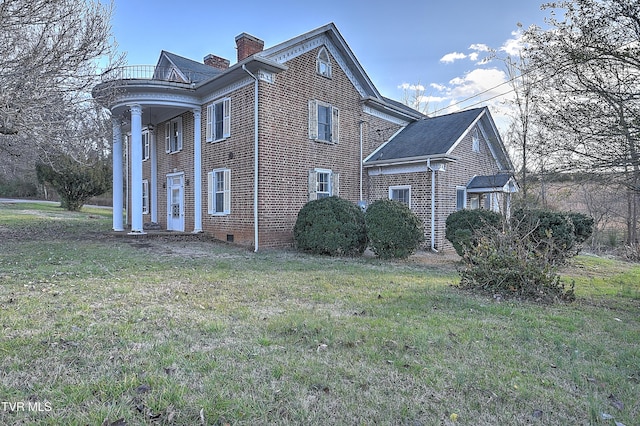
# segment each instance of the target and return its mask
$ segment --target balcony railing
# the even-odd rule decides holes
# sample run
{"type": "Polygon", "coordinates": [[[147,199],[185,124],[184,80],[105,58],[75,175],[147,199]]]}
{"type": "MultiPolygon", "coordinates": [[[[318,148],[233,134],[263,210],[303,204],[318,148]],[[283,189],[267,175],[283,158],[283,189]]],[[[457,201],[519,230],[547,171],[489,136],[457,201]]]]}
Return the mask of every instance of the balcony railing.
{"type": "Polygon", "coordinates": [[[150,65],[133,65],[115,68],[104,72],[101,77],[102,82],[109,82],[125,80],[154,80],[166,82],[188,84],[206,79],[212,77],[212,75],[190,71],[181,71],[181,74],[177,72],[175,68],[171,67],[161,67],[150,65]]]}

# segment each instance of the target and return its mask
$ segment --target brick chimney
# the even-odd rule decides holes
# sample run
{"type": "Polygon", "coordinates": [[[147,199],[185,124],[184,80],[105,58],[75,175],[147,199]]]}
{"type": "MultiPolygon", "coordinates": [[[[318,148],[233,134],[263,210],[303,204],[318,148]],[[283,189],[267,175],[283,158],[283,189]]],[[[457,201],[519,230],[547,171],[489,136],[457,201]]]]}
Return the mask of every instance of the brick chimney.
{"type": "Polygon", "coordinates": [[[248,57],[262,51],[264,47],[264,41],[246,33],[242,33],[235,37],[236,44],[237,48],[237,58],[238,62],[239,62],[248,57]]]}
{"type": "Polygon", "coordinates": [[[214,68],[222,70],[226,70],[230,65],[230,61],[228,60],[212,54],[208,54],[208,55],[204,57],[204,64],[205,64],[214,68]]]}

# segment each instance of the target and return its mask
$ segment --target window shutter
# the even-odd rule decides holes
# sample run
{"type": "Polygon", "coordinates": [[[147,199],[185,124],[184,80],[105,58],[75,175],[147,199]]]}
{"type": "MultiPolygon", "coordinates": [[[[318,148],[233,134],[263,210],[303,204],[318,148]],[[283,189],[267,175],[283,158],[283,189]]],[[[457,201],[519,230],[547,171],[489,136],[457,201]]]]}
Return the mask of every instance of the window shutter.
{"type": "Polygon", "coordinates": [[[177,120],[177,149],[178,151],[182,150],[183,146],[182,129],[182,119],[180,116],[177,120]]]}
{"type": "Polygon", "coordinates": [[[339,173],[331,173],[331,195],[334,196],[339,196],[339,173]]]}
{"type": "Polygon", "coordinates": [[[332,133],[331,138],[331,142],[336,143],[340,142],[339,141],[339,110],[338,108],[332,107],[332,121],[331,123],[332,127],[331,131],[332,133]]]}
{"type": "Polygon", "coordinates": [[[224,207],[223,209],[226,214],[230,213],[231,205],[231,191],[230,178],[231,170],[227,169],[224,172],[224,207]]]}
{"type": "Polygon", "coordinates": [[[213,139],[212,131],[213,127],[213,104],[211,104],[207,106],[206,128],[206,141],[210,143],[213,139]]]}
{"type": "Polygon", "coordinates": [[[230,107],[231,99],[227,98],[223,100],[223,138],[227,138],[230,137],[230,125],[231,125],[230,121],[231,115],[230,107]]]}
{"type": "Polygon", "coordinates": [[[214,183],[214,172],[209,172],[208,175],[208,186],[207,190],[208,200],[208,213],[213,215],[214,211],[214,198],[215,194],[214,183]]]}
{"type": "Polygon", "coordinates": [[[170,152],[170,143],[171,127],[170,122],[167,122],[165,125],[165,152],[168,153],[170,152]]]}
{"type": "Polygon", "coordinates": [[[318,124],[317,105],[317,101],[313,100],[309,100],[309,138],[314,140],[318,138],[318,124]]]}
{"type": "Polygon", "coordinates": [[[317,174],[315,170],[310,170],[309,173],[308,181],[309,193],[309,201],[316,200],[317,198],[317,174]]]}

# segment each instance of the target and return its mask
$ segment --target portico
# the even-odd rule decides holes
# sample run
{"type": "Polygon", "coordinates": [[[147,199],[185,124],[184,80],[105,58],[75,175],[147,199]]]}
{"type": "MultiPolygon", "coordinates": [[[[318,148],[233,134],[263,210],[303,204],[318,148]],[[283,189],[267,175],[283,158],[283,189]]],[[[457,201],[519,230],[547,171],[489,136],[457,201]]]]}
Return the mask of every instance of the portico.
{"type": "MultiPolygon", "coordinates": [[[[183,143],[193,150],[193,168],[188,170],[189,176],[187,181],[193,192],[193,205],[188,210],[193,212],[193,227],[190,231],[197,233],[202,231],[201,119],[202,115],[198,100],[184,96],[180,100],[175,97],[170,100],[148,93],[141,93],[136,97],[130,96],[111,108],[113,133],[113,231],[124,231],[123,215],[116,212],[125,210],[130,221],[130,234],[144,234],[144,216],[149,213],[150,222],[157,223],[159,202],[158,187],[167,188],[167,175],[159,176],[157,138],[158,132],[163,135],[166,142],[165,151],[169,154],[176,153],[169,145],[172,138],[182,147],[183,143]],[[193,129],[186,136],[182,126],[172,126],[167,120],[189,114],[193,120],[193,129]],[[148,179],[143,178],[143,167],[145,162],[150,163],[146,170],[148,179]],[[124,184],[124,175],[128,175],[128,185],[124,184]],[[158,124],[167,122],[165,128],[159,128],[158,124]]],[[[182,193],[174,211],[184,223],[184,202],[186,198],[182,193]]],[[[167,198],[167,216],[171,214],[172,204],[167,198]]]]}

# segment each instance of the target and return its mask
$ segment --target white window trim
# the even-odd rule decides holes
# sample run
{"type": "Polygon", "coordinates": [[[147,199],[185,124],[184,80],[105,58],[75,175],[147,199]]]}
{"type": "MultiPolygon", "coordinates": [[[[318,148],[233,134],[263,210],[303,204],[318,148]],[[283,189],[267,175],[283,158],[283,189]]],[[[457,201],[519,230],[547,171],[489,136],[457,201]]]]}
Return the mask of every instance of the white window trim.
{"type": "Polygon", "coordinates": [[[462,210],[467,208],[467,192],[466,187],[462,186],[457,186],[456,189],[456,211],[462,210]],[[459,191],[463,191],[463,203],[462,208],[459,208],[458,203],[458,193],[459,191]]]}
{"type": "Polygon", "coordinates": [[[165,152],[169,154],[175,153],[181,151],[183,147],[183,134],[182,117],[177,117],[165,123],[165,152]],[[171,130],[175,122],[177,125],[177,133],[176,150],[172,149],[171,130]]]}
{"type": "Polygon", "coordinates": [[[147,161],[150,157],[150,133],[148,129],[146,129],[142,131],[142,141],[143,145],[142,150],[142,159],[143,161],[147,161]]]}
{"type": "Polygon", "coordinates": [[[319,51],[316,60],[316,72],[317,74],[326,78],[332,78],[332,67],[330,57],[327,49],[323,46],[319,51]],[[326,66],[325,67],[326,71],[324,74],[322,71],[322,65],[326,66]],[[321,59],[322,54],[326,55],[326,60],[321,59]]]}
{"type": "Polygon", "coordinates": [[[224,140],[230,137],[231,129],[231,97],[226,97],[212,103],[207,106],[206,125],[206,142],[216,142],[224,140]],[[215,106],[222,103],[223,107],[223,126],[222,135],[215,135],[215,106]]]}
{"type": "Polygon", "coordinates": [[[218,168],[220,169],[215,169],[208,173],[208,186],[207,190],[208,200],[208,213],[213,216],[223,216],[231,214],[231,170],[226,168],[218,168]],[[222,211],[216,211],[216,193],[217,185],[216,174],[222,172],[223,174],[224,194],[223,207],[222,211]]]}
{"type": "MultiPolygon", "coordinates": [[[[318,174],[329,174],[329,191],[328,196],[339,196],[339,173],[335,173],[330,169],[316,168],[309,171],[309,201],[318,199],[318,174]]],[[[322,194],[326,194],[326,192],[321,192],[322,194]]]]}
{"type": "Polygon", "coordinates": [[[397,185],[393,186],[390,186],[388,192],[389,200],[393,200],[392,195],[392,194],[394,190],[401,190],[408,189],[409,193],[408,207],[411,208],[411,200],[412,198],[411,185],[397,185]]]}
{"type": "Polygon", "coordinates": [[[339,109],[327,103],[317,100],[309,100],[309,138],[315,141],[333,144],[339,143],[339,109]],[[325,107],[330,109],[331,124],[330,122],[331,131],[330,140],[322,139],[319,138],[318,120],[318,107],[320,106],[325,107]]]}
{"type": "Polygon", "coordinates": [[[150,199],[149,194],[149,182],[146,178],[142,182],[142,195],[143,199],[142,204],[142,213],[145,214],[149,214],[150,209],[149,202],[150,199]]]}
{"type": "Polygon", "coordinates": [[[473,129],[472,134],[472,151],[476,153],[480,153],[480,133],[477,127],[473,129]]]}

